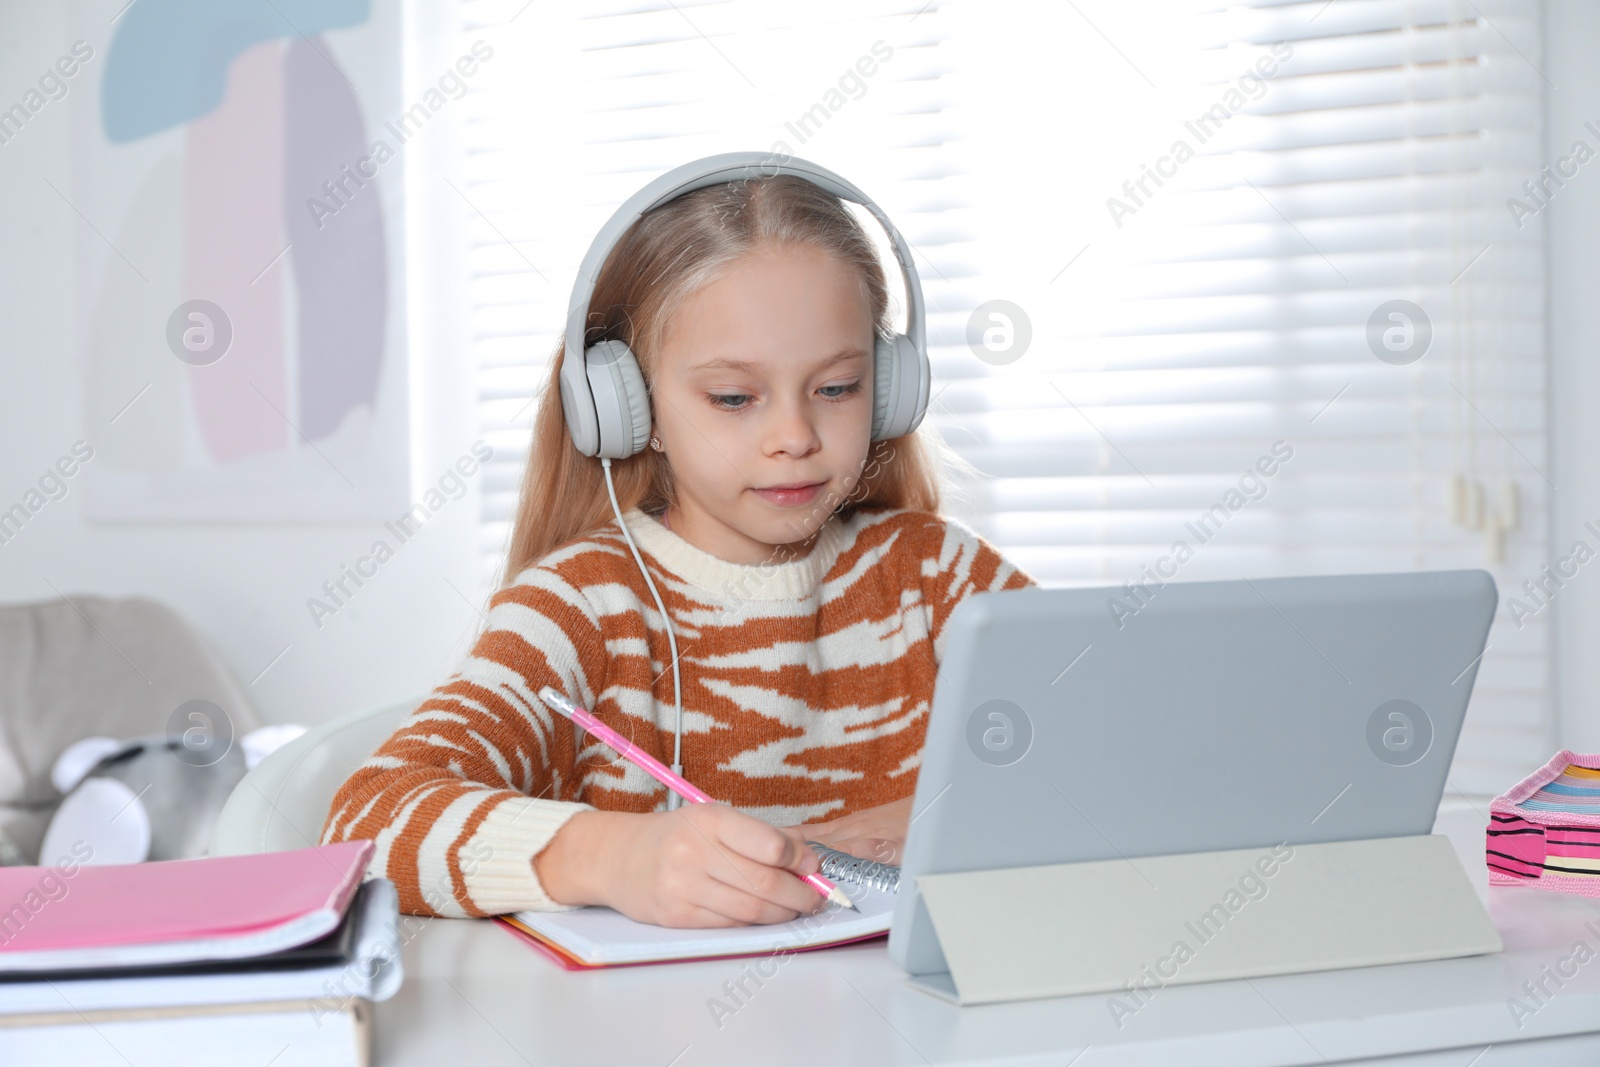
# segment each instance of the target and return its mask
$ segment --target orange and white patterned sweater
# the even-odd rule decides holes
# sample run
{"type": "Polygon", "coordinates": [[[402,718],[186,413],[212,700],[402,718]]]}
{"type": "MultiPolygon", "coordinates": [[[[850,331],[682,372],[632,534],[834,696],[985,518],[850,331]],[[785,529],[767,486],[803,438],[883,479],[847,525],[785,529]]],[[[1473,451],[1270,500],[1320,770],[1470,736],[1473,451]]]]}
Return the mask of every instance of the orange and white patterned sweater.
{"type": "MultiPolygon", "coordinates": [[[[915,788],[946,620],[971,593],[1033,586],[1035,581],[959,520],[921,511],[878,508],[828,520],[808,556],[784,563],[739,565],[703,552],[636,507],[624,515],[675,626],[683,700],[683,774],[711,795],[776,826],[822,821],[910,796],[915,788]]],[[[461,917],[529,910],[567,910],[544,893],[531,862],[572,814],[589,808],[641,812],[665,809],[667,789],[546,707],[535,694],[550,684],[665,763],[672,763],[674,698],[669,645],[659,612],[620,530],[613,525],[552,551],[492,596],[486,627],[463,662],[341,786],[331,804],[323,841],[369,838],[377,845],[369,869],[396,882],[404,912],[461,917]]]]}

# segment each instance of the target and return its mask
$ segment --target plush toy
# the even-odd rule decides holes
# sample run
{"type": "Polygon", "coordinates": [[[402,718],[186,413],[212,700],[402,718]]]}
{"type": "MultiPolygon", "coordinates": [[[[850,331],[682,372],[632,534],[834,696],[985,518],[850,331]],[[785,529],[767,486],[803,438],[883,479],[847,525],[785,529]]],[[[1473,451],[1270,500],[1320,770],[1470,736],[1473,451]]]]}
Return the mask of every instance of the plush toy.
{"type": "Polygon", "coordinates": [[[264,726],[241,737],[238,744],[208,732],[192,731],[179,736],[158,736],[127,741],[91,736],[63,750],[52,768],[51,781],[65,796],[46,829],[38,863],[49,864],[69,855],[82,864],[115,864],[206,856],[214,825],[228,796],[250,770],[268,754],[306,731],[304,725],[264,726]]]}

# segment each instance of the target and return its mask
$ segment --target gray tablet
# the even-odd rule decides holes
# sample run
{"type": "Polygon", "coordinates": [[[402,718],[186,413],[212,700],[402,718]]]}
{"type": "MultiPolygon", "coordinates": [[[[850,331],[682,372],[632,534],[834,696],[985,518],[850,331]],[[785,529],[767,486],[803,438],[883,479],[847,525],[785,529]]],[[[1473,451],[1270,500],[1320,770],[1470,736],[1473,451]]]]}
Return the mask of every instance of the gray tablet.
{"type": "Polygon", "coordinates": [[[1430,833],[1497,602],[1495,582],[1487,571],[1467,570],[1169,583],[1132,598],[1124,588],[1023,589],[973,595],[952,613],[929,721],[889,943],[890,956],[913,975],[947,970],[918,895],[917,877],[924,874],[1430,833]]]}

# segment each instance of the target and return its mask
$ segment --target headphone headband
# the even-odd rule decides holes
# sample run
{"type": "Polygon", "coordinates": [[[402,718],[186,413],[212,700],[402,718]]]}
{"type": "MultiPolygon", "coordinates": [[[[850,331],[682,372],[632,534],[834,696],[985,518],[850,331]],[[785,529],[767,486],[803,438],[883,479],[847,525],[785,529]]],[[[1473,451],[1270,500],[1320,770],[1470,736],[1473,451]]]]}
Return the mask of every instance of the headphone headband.
{"type": "Polygon", "coordinates": [[[925,311],[922,291],[909,246],[881,208],[853,184],[817,164],[790,156],[784,163],[776,163],[770,153],[743,151],[713,155],[680,166],[657,177],[624,202],[597,234],[579,268],[570,301],[562,367],[581,378],[589,307],[599,270],[620,238],[644,213],[679,196],[702,187],[739,180],[787,174],[803,178],[838,197],[866,208],[888,233],[908,293],[907,335],[919,353],[926,357],[925,311]]]}

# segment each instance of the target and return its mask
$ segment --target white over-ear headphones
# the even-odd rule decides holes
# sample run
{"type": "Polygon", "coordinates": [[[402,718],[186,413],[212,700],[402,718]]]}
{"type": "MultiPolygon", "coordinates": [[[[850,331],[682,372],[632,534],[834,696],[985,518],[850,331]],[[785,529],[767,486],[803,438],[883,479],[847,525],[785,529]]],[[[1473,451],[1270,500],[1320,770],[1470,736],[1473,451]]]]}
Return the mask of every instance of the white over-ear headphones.
{"type": "MultiPolygon", "coordinates": [[[[681,775],[682,706],[677,647],[672,623],[621,513],[610,471],[611,460],[631,457],[646,447],[652,420],[647,388],[634,354],[625,342],[613,339],[586,346],[589,307],[598,273],[618,241],[644,213],[692,190],[721,183],[782,175],[797,176],[840,198],[864,206],[887,231],[907,290],[907,332],[875,341],[871,441],[895,438],[915,430],[927,411],[931,378],[923,296],[909,246],[878,205],[853,185],[819,165],[789,156],[780,164],[767,152],[734,152],[705,157],[663,173],[623,203],[596,236],[580,267],[571,297],[559,381],[562,409],[573,443],[582,455],[601,458],[611,503],[619,525],[650,590],[668,634],[675,699],[675,738],[672,769],[681,775]]],[[[682,799],[669,789],[667,807],[677,809],[682,799]]]]}
{"type": "Polygon", "coordinates": [[[652,421],[647,390],[635,356],[624,341],[606,340],[589,347],[585,344],[591,300],[597,275],[618,240],[644,213],[690,191],[709,185],[785,174],[802,178],[837,196],[866,208],[886,230],[901,268],[908,297],[907,332],[875,342],[872,441],[886,440],[911,432],[920,424],[928,405],[931,376],[926,343],[925,309],[920,282],[908,245],[878,205],[848,181],[813,163],[792,157],[779,164],[769,152],[733,152],[705,157],[663,173],[623,203],[597,235],[580,267],[570,301],[560,377],[560,395],[566,423],[575,446],[585,456],[624,459],[644,449],[652,421]]]}

